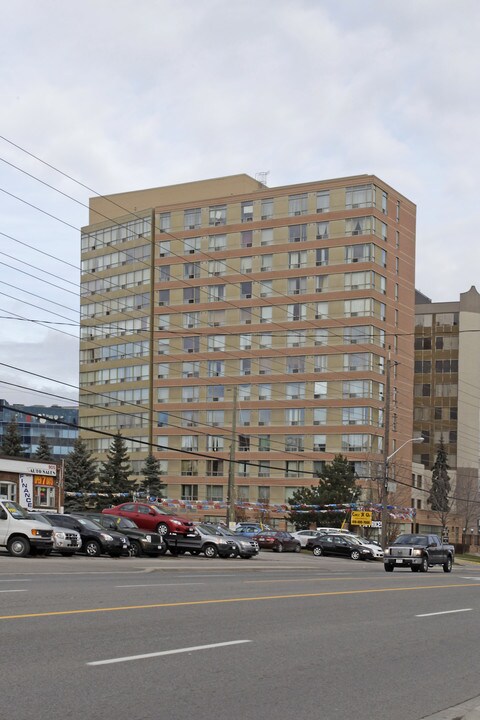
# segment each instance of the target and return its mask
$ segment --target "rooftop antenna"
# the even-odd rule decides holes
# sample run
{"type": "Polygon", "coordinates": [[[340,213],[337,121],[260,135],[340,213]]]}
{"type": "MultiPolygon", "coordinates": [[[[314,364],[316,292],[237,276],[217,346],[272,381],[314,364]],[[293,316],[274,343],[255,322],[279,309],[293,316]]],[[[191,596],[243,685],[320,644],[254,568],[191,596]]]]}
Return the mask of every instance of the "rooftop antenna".
{"type": "Polygon", "coordinates": [[[260,183],[265,186],[267,186],[267,181],[270,171],[261,171],[263,172],[259,172],[255,173],[255,179],[260,183]]]}

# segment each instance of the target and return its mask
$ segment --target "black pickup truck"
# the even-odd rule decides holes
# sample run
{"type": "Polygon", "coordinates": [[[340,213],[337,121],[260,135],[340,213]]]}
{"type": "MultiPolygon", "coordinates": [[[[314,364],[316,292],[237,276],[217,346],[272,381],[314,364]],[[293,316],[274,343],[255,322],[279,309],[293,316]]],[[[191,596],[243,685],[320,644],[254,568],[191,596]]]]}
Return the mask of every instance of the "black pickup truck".
{"type": "Polygon", "coordinates": [[[454,551],[453,546],[443,544],[437,535],[425,534],[403,534],[398,537],[391,546],[385,549],[384,556],[384,568],[386,572],[392,572],[395,568],[410,567],[413,572],[427,572],[429,568],[435,565],[441,565],[446,573],[451,572],[454,558],[454,551]]]}

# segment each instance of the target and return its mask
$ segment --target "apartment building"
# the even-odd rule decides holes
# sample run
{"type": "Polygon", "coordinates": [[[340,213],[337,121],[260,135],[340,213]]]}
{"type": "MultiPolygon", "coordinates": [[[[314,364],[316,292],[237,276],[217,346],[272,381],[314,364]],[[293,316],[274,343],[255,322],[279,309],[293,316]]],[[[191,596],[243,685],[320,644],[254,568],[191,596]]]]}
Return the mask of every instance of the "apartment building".
{"type": "MultiPolygon", "coordinates": [[[[376,176],[365,175],[271,188],[246,174],[94,198],[90,199],[89,223],[82,231],[80,395],[80,426],[91,450],[102,460],[111,440],[95,431],[121,432],[126,438],[135,473],[139,473],[150,443],[160,461],[168,498],[217,502],[226,501],[230,446],[234,441],[235,495],[238,502],[286,503],[293,490],[316,483],[316,474],[339,452],[347,456],[367,485],[384,458],[385,408],[390,409],[390,453],[412,436],[415,221],[415,205],[376,176]],[[392,369],[390,402],[385,395],[386,362],[392,369]]],[[[411,482],[411,444],[399,452],[404,468],[397,471],[411,482]]]]}
{"type": "Polygon", "coordinates": [[[478,490],[479,467],[480,425],[480,295],[473,285],[469,291],[460,294],[460,300],[452,302],[433,302],[420,292],[416,292],[415,330],[414,434],[424,436],[424,443],[415,447],[413,459],[430,470],[435,461],[438,445],[442,437],[448,454],[448,464],[456,473],[455,497],[471,499],[478,490]]]}

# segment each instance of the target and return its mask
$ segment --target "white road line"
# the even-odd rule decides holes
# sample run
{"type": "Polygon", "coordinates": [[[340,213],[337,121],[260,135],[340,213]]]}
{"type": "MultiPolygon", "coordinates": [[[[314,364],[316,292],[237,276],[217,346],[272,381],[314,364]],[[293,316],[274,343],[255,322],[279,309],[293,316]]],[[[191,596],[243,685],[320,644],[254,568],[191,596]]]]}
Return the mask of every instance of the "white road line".
{"type": "Polygon", "coordinates": [[[132,656],[121,657],[107,660],[95,661],[86,663],[86,665],[91,666],[107,665],[112,664],[150,658],[197,651],[248,643],[252,640],[237,640],[228,642],[212,644],[208,645],[196,646],[178,649],[132,656]]]}
{"type": "Polygon", "coordinates": [[[179,578],[203,577],[208,577],[206,578],[215,577],[237,577],[237,575],[235,574],[201,574],[193,573],[195,574],[183,575],[178,575],[179,578]]]}
{"type": "Polygon", "coordinates": [[[474,580],[480,582],[480,577],[478,576],[461,576],[461,580],[462,579],[474,580]]]}
{"type": "Polygon", "coordinates": [[[31,580],[29,579],[2,579],[1,578],[0,583],[7,582],[31,582],[31,580]]]}
{"type": "Polygon", "coordinates": [[[179,586],[202,585],[206,584],[202,582],[194,582],[192,583],[167,583],[147,584],[125,585],[115,586],[115,588],[135,588],[156,587],[164,587],[179,586]]]}
{"type": "Polygon", "coordinates": [[[454,613],[467,612],[472,610],[472,608],[464,608],[466,609],[461,609],[446,611],[432,613],[415,615],[417,616],[414,617],[427,617],[439,615],[450,614],[454,613]]]}
{"type": "Polygon", "coordinates": [[[12,589],[10,590],[0,590],[0,593],[2,593],[27,592],[27,590],[25,589],[12,589]]]}

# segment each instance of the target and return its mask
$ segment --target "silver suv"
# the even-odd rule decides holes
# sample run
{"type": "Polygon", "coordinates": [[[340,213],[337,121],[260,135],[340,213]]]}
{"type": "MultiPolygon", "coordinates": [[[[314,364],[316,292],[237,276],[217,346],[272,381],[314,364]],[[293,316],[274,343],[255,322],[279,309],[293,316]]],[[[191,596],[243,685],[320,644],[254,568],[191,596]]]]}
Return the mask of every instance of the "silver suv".
{"type": "Polygon", "coordinates": [[[55,524],[55,514],[35,512],[29,512],[29,516],[38,521],[50,525],[53,530],[53,550],[57,551],[63,556],[71,556],[81,549],[81,535],[75,530],[59,526],[55,524]]]}

